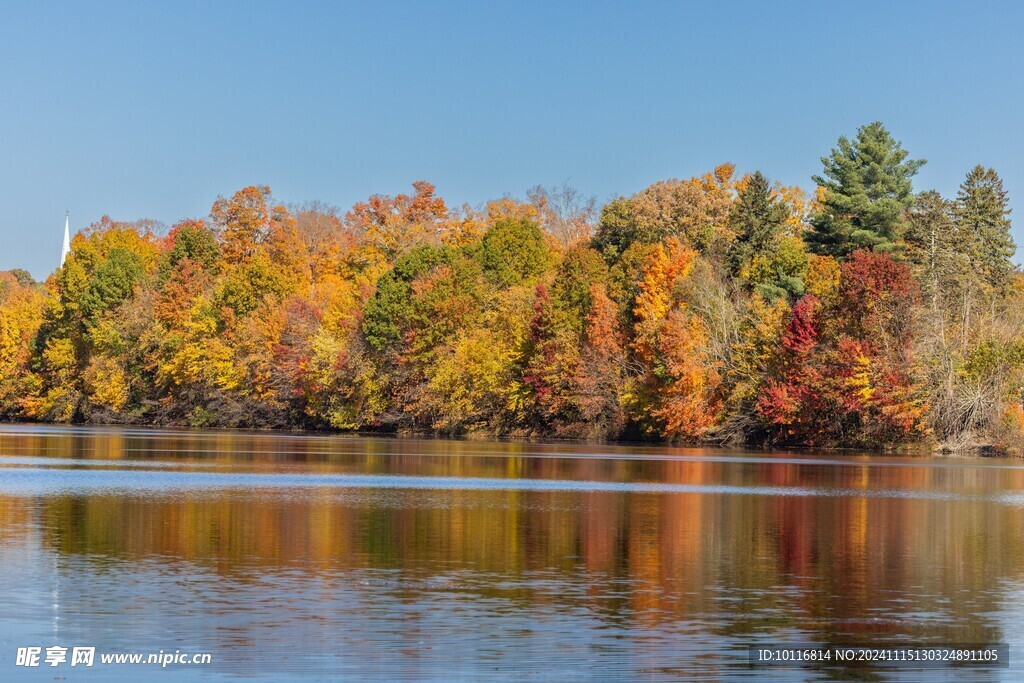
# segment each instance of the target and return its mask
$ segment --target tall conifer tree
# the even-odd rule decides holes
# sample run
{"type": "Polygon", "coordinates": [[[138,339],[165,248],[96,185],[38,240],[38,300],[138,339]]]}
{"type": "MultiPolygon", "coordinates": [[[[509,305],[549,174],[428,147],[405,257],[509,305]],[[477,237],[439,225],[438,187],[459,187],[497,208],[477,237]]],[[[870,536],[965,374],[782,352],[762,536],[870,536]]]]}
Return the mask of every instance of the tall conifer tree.
{"type": "Polygon", "coordinates": [[[787,218],[786,206],[773,197],[768,179],[759,170],[751,176],[739,194],[730,214],[730,227],[737,236],[730,248],[729,257],[730,265],[734,274],[739,273],[744,267],[748,266],[754,255],[767,251],[772,247],[787,218]]]}
{"type": "Polygon", "coordinates": [[[926,161],[907,159],[908,154],[879,121],[859,128],[854,141],[842,136],[829,156],[822,158],[824,173],[813,178],[824,193],[821,209],[810,218],[813,229],[807,237],[811,247],[819,253],[842,257],[859,248],[870,248],[877,251],[896,252],[900,250],[906,211],[913,205],[914,198],[911,179],[926,161]]]}
{"type": "Polygon", "coordinates": [[[993,169],[979,165],[970,171],[959,189],[954,209],[958,230],[963,237],[974,274],[993,290],[1002,290],[1008,283],[1014,269],[1012,258],[1017,250],[1010,232],[1011,223],[1007,195],[1001,179],[993,169]]]}

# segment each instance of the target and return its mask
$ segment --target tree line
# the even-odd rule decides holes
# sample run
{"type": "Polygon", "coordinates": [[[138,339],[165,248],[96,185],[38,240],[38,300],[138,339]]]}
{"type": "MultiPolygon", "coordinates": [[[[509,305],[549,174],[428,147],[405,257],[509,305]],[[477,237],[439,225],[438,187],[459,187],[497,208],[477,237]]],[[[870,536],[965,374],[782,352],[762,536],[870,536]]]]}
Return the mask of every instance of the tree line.
{"type": "Polygon", "coordinates": [[[40,285],[23,271],[0,272],[0,416],[9,420],[178,424],[197,426],[412,431],[601,439],[644,439],[757,445],[879,448],[927,442],[948,449],[1010,450],[1024,429],[1024,279],[1014,263],[1007,194],[996,171],[979,165],[968,173],[954,198],[914,190],[913,179],[921,166],[879,122],[840,139],[823,162],[813,195],[724,164],[697,178],[665,180],[601,206],[571,188],[533,189],[524,200],[506,196],[480,207],[451,207],[428,182],[414,182],[411,194],[371,197],[346,211],[317,201],[288,207],[275,203],[268,187],[250,186],[215,202],[207,218],[183,221],[162,232],[150,221],[124,223],[105,218],[76,235],[67,262],[40,285]]]}

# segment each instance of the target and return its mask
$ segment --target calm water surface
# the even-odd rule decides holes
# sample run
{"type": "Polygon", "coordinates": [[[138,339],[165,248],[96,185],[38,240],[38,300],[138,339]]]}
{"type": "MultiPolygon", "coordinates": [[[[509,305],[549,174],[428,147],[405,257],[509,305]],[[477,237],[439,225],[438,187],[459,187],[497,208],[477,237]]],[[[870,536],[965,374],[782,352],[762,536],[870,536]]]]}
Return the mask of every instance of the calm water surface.
{"type": "Polygon", "coordinates": [[[1018,461],[744,452],[662,448],[387,439],[0,425],[0,675],[45,680],[284,680],[725,680],[757,677],[762,680],[1024,680],[1024,465],[1018,461]],[[793,669],[753,670],[747,666],[747,645],[796,641],[830,643],[1010,643],[1011,669],[932,671],[793,669]],[[211,652],[209,666],[17,669],[15,650],[24,645],[95,645],[98,652],[211,652]]]}

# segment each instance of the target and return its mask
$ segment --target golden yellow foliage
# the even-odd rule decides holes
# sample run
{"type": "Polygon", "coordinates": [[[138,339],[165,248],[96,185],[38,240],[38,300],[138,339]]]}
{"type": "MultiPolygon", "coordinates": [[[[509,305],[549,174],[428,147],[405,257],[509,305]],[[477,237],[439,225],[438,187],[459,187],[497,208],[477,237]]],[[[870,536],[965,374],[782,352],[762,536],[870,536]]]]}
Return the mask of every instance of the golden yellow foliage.
{"type": "Polygon", "coordinates": [[[95,355],[90,361],[83,375],[84,382],[89,398],[93,403],[113,411],[121,410],[127,402],[129,397],[129,382],[128,377],[121,364],[116,359],[102,355],[95,355]]]}
{"type": "Polygon", "coordinates": [[[657,335],[669,312],[673,286],[676,280],[686,278],[692,269],[697,254],[694,250],[682,245],[676,238],[671,238],[663,244],[656,245],[644,263],[639,289],[634,308],[634,314],[637,320],[635,331],[637,335],[633,346],[639,358],[646,361],[653,358],[657,335]]]}
{"type": "Polygon", "coordinates": [[[812,294],[822,301],[827,302],[833,301],[838,294],[840,279],[840,267],[836,259],[830,256],[810,255],[808,259],[806,273],[804,279],[806,293],[812,294]]]}

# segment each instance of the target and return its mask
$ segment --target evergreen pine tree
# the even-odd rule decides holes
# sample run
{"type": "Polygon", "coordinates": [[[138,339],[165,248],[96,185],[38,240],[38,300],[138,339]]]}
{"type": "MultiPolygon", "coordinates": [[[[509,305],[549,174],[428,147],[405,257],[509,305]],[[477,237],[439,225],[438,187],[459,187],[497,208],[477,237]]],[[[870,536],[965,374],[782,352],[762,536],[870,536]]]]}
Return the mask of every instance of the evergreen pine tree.
{"type": "Polygon", "coordinates": [[[761,172],[755,172],[739,194],[730,214],[730,227],[737,237],[730,247],[729,262],[733,274],[737,274],[750,263],[755,255],[769,250],[773,245],[787,217],[787,207],[773,196],[767,179],[761,172]]]}
{"type": "Polygon", "coordinates": [[[982,280],[991,290],[1000,291],[1007,285],[1014,270],[1013,257],[1017,248],[1010,233],[1011,222],[1007,196],[1001,179],[993,169],[979,165],[970,171],[960,187],[954,209],[957,227],[963,238],[974,275],[982,280]]]}
{"type": "Polygon", "coordinates": [[[825,191],[821,209],[810,218],[813,229],[807,237],[811,247],[819,253],[842,257],[861,247],[890,252],[900,251],[905,212],[914,202],[911,179],[926,161],[907,159],[908,154],[879,121],[859,128],[854,141],[841,137],[829,156],[822,158],[824,173],[812,179],[825,191]]]}

